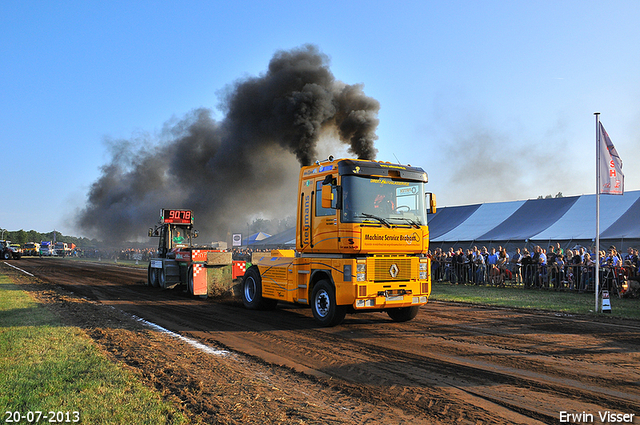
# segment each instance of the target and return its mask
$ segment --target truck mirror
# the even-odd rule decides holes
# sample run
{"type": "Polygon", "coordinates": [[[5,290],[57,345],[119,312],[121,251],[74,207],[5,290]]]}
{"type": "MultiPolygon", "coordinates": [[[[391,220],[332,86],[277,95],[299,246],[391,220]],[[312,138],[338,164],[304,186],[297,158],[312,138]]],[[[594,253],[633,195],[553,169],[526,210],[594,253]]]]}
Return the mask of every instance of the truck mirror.
{"type": "Polygon", "coordinates": [[[153,228],[149,228],[148,231],[148,237],[153,237],[153,228]]]}
{"type": "Polygon", "coordinates": [[[322,208],[332,208],[333,194],[331,185],[323,185],[322,188],[322,208]]]}
{"type": "Polygon", "coordinates": [[[192,236],[193,238],[197,238],[199,236],[199,232],[198,230],[194,230],[192,236]]]}
{"type": "Polygon", "coordinates": [[[429,206],[427,210],[427,213],[431,214],[435,214],[436,212],[436,198],[435,194],[431,193],[426,193],[425,195],[428,199],[428,204],[429,206]]]}

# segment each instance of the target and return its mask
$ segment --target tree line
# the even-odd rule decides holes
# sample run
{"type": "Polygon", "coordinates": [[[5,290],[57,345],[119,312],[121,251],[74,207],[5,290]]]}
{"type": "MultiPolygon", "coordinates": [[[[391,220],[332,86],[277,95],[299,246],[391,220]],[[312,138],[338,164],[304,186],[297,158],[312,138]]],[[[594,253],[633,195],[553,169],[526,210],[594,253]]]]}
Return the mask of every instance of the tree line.
{"type": "Polygon", "coordinates": [[[4,231],[4,239],[22,245],[28,242],[55,241],[59,242],[72,243],[79,247],[83,247],[96,246],[100,241],[83,237],[66,236],[57,231],[53,231],[46,233],[41,233],[34,230],[25,231],[21,229],[17,231],[4,231]]]}
{"type": "MultiPolygon", "coordinates": [[[[73,243],[79,248],[98,247],[102,247],[105,243],[96,239],[91,239],[84,237],[67,236],[57,231],[53,231],[46,233],[41,233],[34,230],[26,231],[22,230],[14,231],[3,230],[3,235],[0,239],[8,240],[14,243],[22,245],[28,242],[54,241],[58,242],[73,243]]],[[[257,218],[251,223],[247,223],[247,229],[250,235],[257,232],[262,232],[273,235],[284,231],[295,226],[295,217],[289,216],[283,219],[267,219],[257,218]]],[[[145,246],[150,243],[130,242],[125,242],[122,246],[145,246]]],[[[152,245],[158,244],[154,240],[152,245]]]]}

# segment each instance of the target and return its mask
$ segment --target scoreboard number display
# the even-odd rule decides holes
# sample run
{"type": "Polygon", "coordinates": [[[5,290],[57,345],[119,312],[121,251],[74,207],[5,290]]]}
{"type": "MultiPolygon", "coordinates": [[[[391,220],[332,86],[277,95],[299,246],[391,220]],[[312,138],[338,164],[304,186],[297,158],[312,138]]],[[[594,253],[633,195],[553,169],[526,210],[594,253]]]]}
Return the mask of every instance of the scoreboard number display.
{"type": "Polygon", "coordinates": [[[162,209],[161,214],[161,223],[180,224],[192,224],[192,210],[162,209]]]}

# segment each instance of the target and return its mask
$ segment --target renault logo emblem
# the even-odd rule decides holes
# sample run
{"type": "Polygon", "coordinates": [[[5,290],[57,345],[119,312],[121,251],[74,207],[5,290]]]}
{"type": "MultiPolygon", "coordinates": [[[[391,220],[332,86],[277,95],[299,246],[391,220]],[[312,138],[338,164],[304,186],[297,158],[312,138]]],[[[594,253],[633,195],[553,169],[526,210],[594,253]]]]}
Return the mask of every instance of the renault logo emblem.
{"type": "Polygon", "coordinates": [[[390,267],[389,272],[392,278],[396,278],[396,277],[398,274],[399,270],[396,264],[395,263],[390,267]]]}

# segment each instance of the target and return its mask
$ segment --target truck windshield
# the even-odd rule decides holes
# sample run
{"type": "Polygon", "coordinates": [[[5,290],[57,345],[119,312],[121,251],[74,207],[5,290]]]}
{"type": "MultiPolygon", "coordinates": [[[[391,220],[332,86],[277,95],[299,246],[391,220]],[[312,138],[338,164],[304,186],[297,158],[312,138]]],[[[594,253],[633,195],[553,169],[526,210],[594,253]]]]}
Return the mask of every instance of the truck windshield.
{"type": "Polygon", "coordinates": [[[342,176],[342,207],[341,216],[342,222],[359,223],[367,222],[380,223],[386,226],[397,225],[419,226],[426,225],[426,218],[424,186],[424,182],[406,181],[397,179],[360,176],[342,176]]]}

